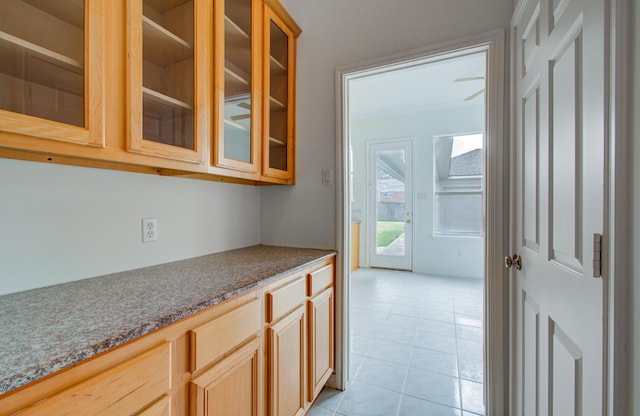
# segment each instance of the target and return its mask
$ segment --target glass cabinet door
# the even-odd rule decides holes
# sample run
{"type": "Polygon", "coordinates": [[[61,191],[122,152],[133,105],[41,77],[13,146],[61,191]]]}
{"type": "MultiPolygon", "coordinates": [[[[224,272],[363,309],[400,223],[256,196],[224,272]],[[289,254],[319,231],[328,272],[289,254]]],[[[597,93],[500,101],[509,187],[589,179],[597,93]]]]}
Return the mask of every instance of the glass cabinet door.
{"type": "Polygon", "coordinates": [[[217,101],[214,110],[215,120],[213,161],[216,166],[230,168],[250,173],[257,173],[257,163],[259,159],[259,129],[255,127],[259,121],[255,115],[260,113],[260,102],[255,99],[255,91],[260,88],[261,81],[258,55],[261,49],[259,42],[260,37],[255,34],[260,31],[261,2],[256,0],[217,0],[214,12],[215,42],[214,51],[215,83],[218,87],[215,91],[217,101]]]}
{"type": "Polygon", "coordinates": [[[0,130],[75,143],[101,146],[104,142],[102,111],[103,105],[103,51],[101,45],[103,31],[102,2],[75,0],[3,0],[0,15],[0,130]]]}
{"type": "Polygon", "coordinates": [[[196,36],[196,0],[135,0],[128,2],[129,22],[129,36],[128,73],[130,85],[129,93],[129,150],[176,159],[202,161],[202,147],[197,138],[196,101],[196,56],[195,52],[196,36]]]}
{"type": "Polygon", "coordinates": [[[265,21],[265,43],[268,49],[265,53],[266,84],[264,88],[265,92],[265,102],[263,176],[284,179],[293,179],[293,141],[294,129],[293,122],[294,118],[295,80],[295,33],[267,6],[265,21]]]}

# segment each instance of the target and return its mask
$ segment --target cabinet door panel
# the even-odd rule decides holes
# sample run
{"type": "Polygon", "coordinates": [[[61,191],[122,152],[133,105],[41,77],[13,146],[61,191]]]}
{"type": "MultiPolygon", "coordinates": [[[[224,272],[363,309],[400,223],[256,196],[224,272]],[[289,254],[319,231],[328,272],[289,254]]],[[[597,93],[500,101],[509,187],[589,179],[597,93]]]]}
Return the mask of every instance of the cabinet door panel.
{"type": "Polygon", "coordinates": [[[204,159],[204,140],[200,136],[206,134],[206,118],[199,114],[199,109],[207,104],[207,78],[204,73],[209,44],[206,38],[207,19],[203,15],[208,9],[206,2],[195,0],[158,1],[154,0],[134,0],[127,3],[127,40],[128,44],[127,63],[127,102],[128,150],[166,158],[201,163],[204,159]]]}
{"type": "Polygon", "coordinates": [[[262,176],[287,181],[292,181],[294,174],[294,151],[295,89],[295,52],[297,35],[271,7],[265,5],[264,31],[265,37],[264,69],[265,73],[264,101],[263,140],[263,157],[262,176]]]}
{"type": "Polygon", "coordinates": [[[214,143],[212,165],[257,175],[260,158],[260,110],[262,104],[259,99],[262,83],[260,58],[262,49],[261,41],[262,9],[260,0],[218,0],[214,9],[215,30],[214,66],[216,104],[214,108],[214,143]]]}
{"type": "Polygon", "coordinates": [[[327,380],[333,371],[334,365],[334,305],[333,288],[329,288],[310,300],[309,315],[309,396],[310,400],[315,399],[322,389],[327,380]]]}
{"type": "Polygon", "coordinates": [[[191,395],[191,416],[258,416],[262,414],[261,408],[262,382],[261,363],[262,349],[261,338],[256,338],[220,362],[192,381],[190,385],[191,395]]]}
{"type": "Polygon", "coordinates": [[[296,416],[304,414],[306,402],[305,392],[306,366],[306,318],[305,307],[302,306],[291,313],[267,330],[269,342],[269,374],[268,378],[269,384],[268,396],[269,404],[269,416],[296,416]]]}
{"type": "Polygon", "coordinates": [[[92,146],[104,146],[104,52],[103,47],[104,5],[103,1],[72,1],[46,2],[31,0],[5,0],[0,18],[0,131],[92,146]]]}

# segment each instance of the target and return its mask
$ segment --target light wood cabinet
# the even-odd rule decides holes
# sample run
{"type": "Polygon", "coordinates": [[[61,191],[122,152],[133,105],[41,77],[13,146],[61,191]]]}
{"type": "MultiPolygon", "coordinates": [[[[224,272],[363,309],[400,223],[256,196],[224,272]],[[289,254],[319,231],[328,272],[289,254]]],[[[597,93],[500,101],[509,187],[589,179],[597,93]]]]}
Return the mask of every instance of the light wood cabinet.
{"type": "Polygon", "coordinates": [[[100,0],[5,0],[0,18],[0,157],[215,180],[230,178],[228,182],[294,184],[295,39],[301,31],[277,0],[134,0],[123,2],[100,0]]]}
{"type": "Polygon", "coordinates": [[[309,408],[324,386],[334,370],[334,268],[332,259],[286,277],[279,282],[265,289],[267,357],[267,415],[272,416],[296,416],[304,414],[309,408]]]}
{"type": "Polygon", "coordinates": [[[304,272],[299,272],[283,279],[275,285],[266,290],[266,321],[271,325],[266,328],[266,337],[268,345],[267,356],[267,414],[271,416],[295,416],[304,414],[307,402],[306,395],[307,354],[306,289],[306,282],[304,272]]]}
{"type": "Polygon", "coordinates": [[[204,141],[199,133],[206,130],[203,114],[199,109],[207,104],[206,91],[202,91],[207,84],[206,63],[207,54],[195,53],[198,47],[206,50],[207,21],[205,17],[207,10],[205,2],[198,0],[132,0],[127,3],[127,127],[128,133],[127,150],[166,158],[197,162],[204,162],[204,141]]]}
{"type": "Polygon", "coordinates": [[[262,415],[264,390],[263,323],[263,292],[258,289],[202,311],[154,332],[8,394],[0,396],[0,415],[103,415],[169,416],[200,415],[262,415]],[[237,412],[250,406],[251,413],[237,412]],[[243,400],[240,405],[229,398],[237,398],[243,400]]]}
{"type": "Polygon", "coordinates": [[[267,329],[267,336],[269,348],[268,361],[268,414],[272,416],[296,416],[303,415],[306,410],[306,366],[307,362],[306,341],[306,307],[302,305],[288,314],[281,320],[267,329]]]}
{"type": "Polygon", "coordinates": [[[294,164],[295,154],[294,144],[295,130],[295,87],[296,39],[300,32],[295,24],[277,2],[266,2],[264,19],[265,33],[265,45],[264,62],[265,80],[264,93],[263,152],[262,175],[272,180],[293,181],[295,168],[294,164]]]}
{"type": "Polygon", "coordinates": [[[296,38],[300,33],[300,29],[278,2],[264,2],[260,0],[219,0],[215,2],[214,19],[214,101],[213,111],[214,129],[211,173],[222,173],[218,168],[226,169],[231,176],[256,179],[265,182],[288,184],[294,183],[295,93],[295,80],[296,38]]]}
{"type": "Polygon", "coordinates": [[[212,165],[244,173],[251,177],[258,178],[260,159],[260,134],[262,82],[261,58],[262,50],[262,4],[260,0],[216,0],[214,11],[214,86],[215,104],[213,108],[214,119],[212,165]]]}
{"type": "Polygon", "coordinates": [[[39,0],[3,0],[0,16],[0,132],[4,137],[1,142],[14,143],[14,134],[43,138],[54,142],[64,142],[97,147],[103,147],[105,138],[104,121],[105,92],[104,87],[104,7],[102,1],[63,0],[54,2],[39,0]]]}
{"type": "Polygon", "coordinates": [[[64,370],[0,397],[0,415],[70,415],[205,416],[299,416],[305,414],[333,371],[334,339],[334,278],[333,257],[317,262],[248,293],[233,298],[64,370]]]}
{"type": "Polygon", "coordinates": [[[254,339],[191,381],[190,391],[191,411],[191,416],[262,416],[262,341],[259,337],[254,339]]]}
{"type": "Polygon", "coordinates": [[[261,315],[262,301],[257,297],[253,297],[247,302],[190,331],[190,369],[194,377],[190,383],[190,415],[195,416],[258,416],[262,414],[262,376],[262,328],[261,315]]]}
{"type": "Polygon", "coordinates": [[[334,295],[333,288],[331,286],[319,294],[310,299],[309,304],[309,380],[308,384],[309,390],[309,397],[312,402],[318,396],[334,369],[334,295]]]}
{"type": "Polygon", "coordinates": [[[330,263],[308,274],[308,294],[310,298],[308,302],[309,310],[309,371],[308,392],[310,401],[315,400],[331,375],[334,368],[335,319],[334,314],[335,303],[334,294],[334,263],[330,263]]]}
{"type": "Polygon", "coordinates": [[[164,343],[156,347],[124,362],[112,368],[87,379],[24,410],[21,415],[37,415],[46,416],[51,415],[70,416],[82,414],[93,415],[105,415],[116,414],[120,415],[161,414],[169,397],[170,385],[170,343],[164,343]],[[147,405],[154,409],[148,411],[147,405]]]}

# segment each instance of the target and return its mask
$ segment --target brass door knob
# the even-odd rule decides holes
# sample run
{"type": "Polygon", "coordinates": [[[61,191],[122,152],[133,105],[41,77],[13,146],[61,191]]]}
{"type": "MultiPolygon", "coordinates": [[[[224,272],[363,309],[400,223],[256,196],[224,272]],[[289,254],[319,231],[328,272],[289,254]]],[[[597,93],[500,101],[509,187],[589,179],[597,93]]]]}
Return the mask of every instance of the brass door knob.
{"type": "Polygon", "coordinates": [[[513,256],[509,257],[510,256],[505,256],[504,262],[505,266],[505,268],[510,269],[513,265],[518,270],[522,270],[522,259],[519,255],[515,254],[513,256]]]}

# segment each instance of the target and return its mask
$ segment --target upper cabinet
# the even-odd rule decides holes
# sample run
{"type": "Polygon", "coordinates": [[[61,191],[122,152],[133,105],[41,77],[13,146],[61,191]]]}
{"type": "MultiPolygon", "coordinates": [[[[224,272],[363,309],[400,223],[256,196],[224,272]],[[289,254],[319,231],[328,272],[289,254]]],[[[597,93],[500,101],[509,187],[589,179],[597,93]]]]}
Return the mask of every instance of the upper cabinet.
{"type": "Polygon", "coordinates": [[[206,90],[207,80],[198,65],[206,65],[206,17],[202,14],[205,3],[198,0],[132,0],[127,2],[127,116],[128,150],[156,156],[199,163],[204,161],[204,139],[201,134],[206,127],[201,109],[206,105],[206,90]],[[199,48],[201,43],[203,47],[201,54],[199,48]]]}
{"type": "Polygon", "coordinates": [[[218,0],[214,12],[214,101],[214,122],[212,160],[213,169],[220,168],[230,169],[232,176],[252,178],[265,182],[292,184],[294,180],[295,58],[296,38],[300,33],[300,29],[278,2],[257,0],[218,0]]]}
{"type": "Polygon", "coordinates": [[[279,4],[270,2],[265,4],[265,37],[264,42],[265,46],[264,63],[265,81],[264,92],[263,158],[262,175],[275,181],[284,181],[292,184],[294,178],[295,102],[295,81],[296,39],[300,33],[300,29],[279,4]]]}
{"type": "Polygon", "coordinates": [[[0,16],[0,134],[4,134],[0,143],[20,148],[25,140],[13,134],[49,139],[55,141],[102,147],[104,143],[104,14],[102,1],[62,0],[57,1],[37,0],[3,0],[0,16]]]}
{"type": "Polygon", "coordinates": [[[262,51],[261,38],[261,27],[262,5],[260,0],[216,0],[214,12],[214,96],[215,104],[213,108],[214,120],[212,165],[235,170],[254,176],[258,174],[260,155],[260,120],[262,75],[260,58],[262,51]]]}
{"type": "Polygon", "coordinates": [[[2,0],[0,19],[0,157],[4,157],[207,179],[256,184],[263,183],[294,184],[295,86],[295,48],[300,29],[277,0],[2,0]]]}

